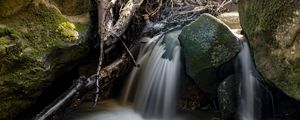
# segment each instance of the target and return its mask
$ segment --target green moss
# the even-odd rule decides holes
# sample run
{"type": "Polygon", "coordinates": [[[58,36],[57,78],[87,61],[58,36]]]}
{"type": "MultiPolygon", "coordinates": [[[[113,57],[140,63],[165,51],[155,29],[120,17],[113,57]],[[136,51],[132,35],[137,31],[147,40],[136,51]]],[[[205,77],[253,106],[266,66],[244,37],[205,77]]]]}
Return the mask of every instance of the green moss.
{"type": "Polygon", "coordinates": [[[4,23],[5,25],[11,29],[13,29],[18,30],[18,31],[21,35],[23,46],[24,48],[29,47],[33,49],[31,53],[33,58],[36,59],[42,57],[42,53],[46,51],[47,49],[52,47],[60,41],[64,39],[65,38],[61,36],[61,34],[55,31],[59,25],[59,24],[67,21],[57,10],[53,8],[49,8],[45,5],[41,4],[38,6],[32,5],[26,9],[25,9],[21,11],[17,14],[13,16],[4,18],[0,20],[0,23],[4,23]]]}
{"type": "MultiPolygon", "coordinates": [[[[289,80],[284,82],[288,82],[288,84],[287,85],[283,85],[282,88],[283,89],[289,92],[288,93],[288,94],[294,96],[300,96],[300,92],[298,88],[300,88],[300,60],[297,60],[294,65],[293,71],[291,73],[287,74],[287,77],[285,77],[289,80]]],[[[297,99],[300,100],[300,97],[297,99]]]]}
{"type": "Polygon", "coordinates": [[[75,23],[76,29],[77,32],[78,30],[79,34],[83,34],[87,32],[88,26],[87,24],[75,23]]]}
{"type": "Polygon", "coordinates": [[[23,108],[27,107],[31,104],[30,100],[22,98],[23,97],[9,97],[11,98],[7,98],[3,100],[4,101],[0,103],[0,109],[1,109],[0,111],[7,111],[5,112],[0,112],[0,119],[10,119],[15,116],[9,113],[11,113],[17,111],[18,111],[22,110],[18,108],[23,108]]]}
{"type": "Polygon", "coordinates": [[[0,40],[0,46],[3,46],[9,44],[9,42],[10,42],[8,37],[1,37],[0,40]]]}
{"type": "Polygon", "coordinates": [[[278,0],[271,0],[267,1],[263,0],[239,0],[239,9],[240,19],[241,25],[249,40],[252,49],[254,54],[254,58],[258,69],[264,76],[264,77],[270,81],[279,88],[285,93],[292,97],[300,100],[300,96],[299,92],[300,90],[299,74],[299,69],[296,69],[295,65],[295,61],[285,56],[289,53],[283,55],[290,46],[288,46],[291,40],[287,39],[289,35],[292,39],[293,36],[280,31],[285,31],[289,32],[289,30],[280,30],[280,27],[284,26],[289,27],[288,24],[293,22],[292,18],[294,18],[297,16],[293,13],[300,9],[300,1],[284,0],[286,1],[278,0]],[[274,53],[275,50],[282,53],[274,53]],[[288,64],[287,60],[288,61],[293,64],[288,64]],[[284,33],[284,37],[282,37],[282,33],[284,33]],[[283,38],[281,39],[276,39],[281,37],[283,38]]]}
{"type": "Polygon", "coordinates": [[[22,9],[21,8],[25,7],[26,6],[30,3],[31,0],[1,0],[0,3],[0,17],[8,16],[13,14],[18,11],[22,9]]]}
{"type": "Polygon", "coordinates": [[[76,30],[75,31],[76,27],[73,23],[67,22],[62,22],[62,24],[61,22],[56,30],[56,32],[60,33],[63,37],[68,38],[70,38],[65,40],[72,40],[70,41],[77,40],[79,36],[79,34],[76,30]]]}
{"type": "Polygon", "coordinates": [[[293,70],[291,74],[289,74],[288,78],[291,79],[299,81],[300,84],[300,60],[297,60],[294,65],[294,66],[293,70]]]}
{"type": "Polygon", "coordinates": [[[243,29],[247,34],[252,43],[257,42],[263,42],[260,44],[264,45],[268,44],[275,48],[279,45],[274,40],[276,36],[272,36],[278,26],[287,23],[291,21],[291,19],[285,19],[293,16],[293,14],[286,14],[288,13],[292,13],[296,10],[300,8],[300,1],[297,1],[291,2],[288,0],[284,1],[280,0],[265,1],[261,0],[255,0],[255,2],[247,0],[240,0],[239,3],[240,4],[239,8],[239,12],[241,21],[241,25],[243,29]],[[261,39],[257,39],[256,36],[260,36],[261,39]],[[249,11],[254,11],[252,12],[247,12],[249,11]]]}
{"type": "Polygon", "coordinates": [[[1,88],[0,95],[0,119],[7,119],[19,112],[35,101],[34,100],[50,82],[55,77],[55,73],[60,69],[69,69],[66,64],[79,58],[86,53],[86,48],[80,43],[78,39],[72,39],[72,41],[68,41],[68,37],[74,37],[67,34],[68,35],[61,34],[64,32],[75,31],[75,26],[62,16],[60,12],[53,8],[50,8],[43,4],[35,5],[29,3],[29,6],[21,10],[16,14],[6,17],[0,19],[0,90],[1,88]],[[64,43],[67,39],[68,43],[64,43]],[[56,52],[52,51],[60,50],[56,52]]]}

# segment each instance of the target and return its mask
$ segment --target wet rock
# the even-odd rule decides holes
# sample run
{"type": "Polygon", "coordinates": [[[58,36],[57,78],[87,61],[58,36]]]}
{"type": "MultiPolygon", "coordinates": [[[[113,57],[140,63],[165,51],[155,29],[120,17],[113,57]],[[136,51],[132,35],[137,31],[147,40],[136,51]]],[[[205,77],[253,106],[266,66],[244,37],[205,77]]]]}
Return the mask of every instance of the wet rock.
{"type": "Polygon", "coordinates": [[[281,91],[276,88],[274,88],[273,90],[272,88],[273,95],[273,97],[272,95],[274,102],[273,100],[274,107],[273,111],[274,113],[274,117],[287,120],[295,120],[300,118],[300,102],[288,96],[281,91]]]}
{"type": "MultiPolygon", "coordinates": [[[[184,63],[186,74],[194,80],[204,92],[215,93],[219,82],[225,78],[217,80],[216,75],[214,74],[223,73],[219,71],[219,67],[224,64],[229,62],[239,51],[239,43],[236,37],[225,24],[211,15],[207,14],[203,14],[194,22],[184,27],[179,37],[182,47],[182,52],[184,59],[185,63],[184,63]]],[[[225,74],[228,71],[224,71],[225,74]]]]}
{"type": "MultiPolygon", "coordinates": [[[[75,23],[66,18],[55,8],[46,2],[36,2],[40,0],[34,0],[17,12],[8,16],[0,18],[0,119],[10,119],[18,113],[32,104],[45,88],[49,86],[56,75],[61,74],[65,71],[72,68],[80,58],[86,54],[88,50],[88,45],[86,39],[86,34],[88,26],[88,23],[75,23]]],[[[4,0],[4,3],[9,3],[13,1],[17,2],[20,0],[4,0]]],[[[0,11],[3,9],[0,6],[0,11]]]]}
{"type": "Polygon", "coordinates": [[[212,103],[209,98],[204,92],[200,90],[198,85],[192,80],[185,76],[184,76],[182,81],[180,81],[180,90],[178,90],[179,92],[177,104],[177,108],[181,111],[190,112],[196,110],[198,110],[205,107],[209,106],[210,103],[212,103]]]}
{"type": "Polygon", "coordinates": [[[218,90],[218,96],[219,106],[221,113],[223,119],[233,119],[237,111],[238,107],[238,97],[239,85],[239,81],[236,80],[234,75],[232,75],[228,77],[219,85],[218,90]]]}
{"type": "Polygon", "coordinates": [[[290,0],[283,1],[281,0],[264,1],[258,0],[239,0],[239,9],[241,24],[242,27],[249,40],[251,48],[252,48],[257,69],[261,72],[264,77],[290,97],[300,100],[300,41],[300,1],[290,0]]]}

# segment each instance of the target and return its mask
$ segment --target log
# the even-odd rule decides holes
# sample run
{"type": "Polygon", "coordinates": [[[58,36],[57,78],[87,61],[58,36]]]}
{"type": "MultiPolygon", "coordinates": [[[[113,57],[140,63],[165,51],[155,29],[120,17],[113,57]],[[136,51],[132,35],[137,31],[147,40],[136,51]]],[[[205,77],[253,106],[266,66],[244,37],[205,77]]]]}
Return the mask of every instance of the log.
{"type": "MultiPolygon", "coordinates": [[[[100,73],[102,65],[104,50],[104,41],[106,44],[106,46],[110,46],[118,41],[119,37],[124,33],[128,26],[130,21],[136,10],[142,4],[143,0],[129,0],[121,11],[120,16],[118,20],[115,25],[113,25],[114,17],[112,7],[117,1],[118,0],[113,0],[109,2],[108,0],[97,0],[98,16],[98,34],[100,37],[99,42],[100,48],[100,52],[97,71],[96,80],[96,92],[95,101],[94,99],[95,104],[94,105],[97,103],[100,91],[99,86],[100,77],[102,77],[100,73]]],[[[134,59],[131,60],[136,64],[134,59]]],[[[130,56],[132,56],[131,54],[127,52],[130,56]]],[[[126,45],[123,46],[126,48],[126,45]]]]}
{"type": "Polygon", "coordinates": [[[103,60],[104,52],[104,41],[106,41],[108,37],[108,33],[113,25],[113,14],[112,9],[108,9],[109,5],[110,5],[116,2],[116,0],[114,0],[111,2],[110,2],[107,0],[97,0],[98,18],[98,35],[100,36],[99,41],[100,51],[98,64],[96,76],[96,94],[94,102],[94,106],[95,106],[98,100],[100,88],[99,90],[99,83],[101,75],[101,69],[103,60]]]}
{"type": "MultiPolygon", "coordinates": [[[[84,97],[86,94],[92,90],[94,90],[96,82],[97,76],[96,74],[89,77],[90,78],[81,77],[73,82],[73,85],[65,92],[52,103],[48,106],[35,117],[34,120],[42,120],[53,119],[56,115],[62,111],[66,111],[64,110],[71,107],[75,104],[76,107],[79,104],[84,101],[85,97],[84,97]],[[81,95],[82,95],[84,96],[80,96],[81,95]]],[[[121,58],[115,61],[101,70],[101,76],[100,80],[103,81],[103,80],[107,79],[111,81],[119,76],[126,67],[129,61],[129,58],[123,54],[121,58]]]]}
{"type": "Polygon", "coordinates": [[[107,32],[107,37],[111,37],[111,39],[106,41],[105,42],[106,45],[109,46],[115,43],[119,40],[118,38],[125,32],[129,24],[137,9],[140,7],[144,0],[128,0],[128,1],[125,5],[121,10],[119,19],[117,20],[115,24],[109,32],[108,34],[107,32]]]}

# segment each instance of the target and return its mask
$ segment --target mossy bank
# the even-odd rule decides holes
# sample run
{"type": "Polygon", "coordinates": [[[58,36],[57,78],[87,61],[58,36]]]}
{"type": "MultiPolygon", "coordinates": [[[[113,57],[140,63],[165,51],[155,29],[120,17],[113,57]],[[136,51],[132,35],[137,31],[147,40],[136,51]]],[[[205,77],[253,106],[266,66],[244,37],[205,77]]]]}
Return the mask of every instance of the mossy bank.
{"type": "Polygon", "coordinates": [[[88,23],[76,23],[72,22],[62,15],[60,11],[54,6],[42,0],[35,0],[31,1],[21,0],[2,0],[0,3],[0,79],[0,119],[12,119],[15,115],[35,102],[35,100],[45,88],[49,86],[57,74],[61,74],[72,67],[82,57],[88,52],[87,39],[87,35],[88,23]],[[9,13],[6,11],[12,11],[9,13]]]}
{"type": "Polygon", "coordinates": [[[239,9],[241,26],[248,37],[252,50],[253,50],[255,62],[259,71],[261,72],[264,77],[281,90],[286,94],[300,101],[300,1],[296,0],[274,0],[270,1],[254,0],[239,0],[239,9]]]}

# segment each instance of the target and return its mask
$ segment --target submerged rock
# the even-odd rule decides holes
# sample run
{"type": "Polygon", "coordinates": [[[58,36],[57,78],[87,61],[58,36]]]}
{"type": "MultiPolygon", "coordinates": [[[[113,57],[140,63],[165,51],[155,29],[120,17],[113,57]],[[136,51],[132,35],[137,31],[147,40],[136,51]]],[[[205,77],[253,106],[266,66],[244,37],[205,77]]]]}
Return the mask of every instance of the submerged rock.
{"type": "Polygon", "coordinates": [[[249,40],[251,48],[252,48],[257,69],[261,72],[264,77],[290,97],[300,100],[300,31],[300,0],[284,0],[286,1],[278,0],[267,1],[257,0],[239,0],[239,11],[240,15],[241,25],[249,40]]]}
{"type": "MultiPolygon", "coordinates": [[[[88,23],[82,24],[72,22],[64,17],[59,11],[47,2],[40,0],[34,0],[28,3],[26,0],[1,0],[0,6],[13,2],[19,3],[27,6],[17,10],[13,13],[3,15],[1,12],[0,21],[0,119],[10,119],[16,115],[19,112],[31,105],[44,89],[49,86],[57,74],[61,74],[72,67],[76,62],[76,61],[87,53],[88,49],[86,38],[86,32],[88,27],[88,23]]],[[[16,9],[16,6],[9,6],[7,7],[0,7],[0,11],[4,11],[8,8],[16,9]]]]}
{"type": "Polygon", "coordinates": [[[178,92],[177,108],[181,111],[190,112],[198,109],[198,110],[205,107],[208,108],[209,105],[210,107],[210,103],[212,103],[207,95],[200,90],[197,84],[195,84],[195,82],[184,75],[181,80],[180,83],[178,92]]]}
{"type": "Polygon", "coordinates": [[[237,38],[224,23],[211,15],[207,14],[203,14],[194,22],[184,27],[179,37],[182,47],[182,51],[183,55],[186,74],[190,77],[199,85],[201,89],[207,92],[213,93],[216,91],[218,84],[218,80],[215,80],[214,76],[215,69],[219,67],[225,63],[230,61],[239,51],[239,43],[237,38]]]}

